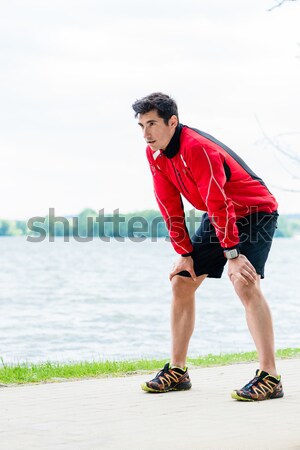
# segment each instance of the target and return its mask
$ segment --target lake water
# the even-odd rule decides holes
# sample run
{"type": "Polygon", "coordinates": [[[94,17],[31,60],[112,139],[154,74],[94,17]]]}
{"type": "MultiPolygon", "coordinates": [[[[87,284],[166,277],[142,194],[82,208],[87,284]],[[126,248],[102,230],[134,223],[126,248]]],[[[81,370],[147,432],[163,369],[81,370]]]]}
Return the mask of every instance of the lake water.
{"type": "MultiPolygon", "coordinates": [[[[0,242],[0,356],[5,362],[38,361],[67,361],[117,359],[136,359],[142,357],[169,357],[169,316],[171,288],[168,279],[169,270],[177,257],[170,244],[163,239],[153,242],[112,241],[108,243],[96,239],[89,243],[65,242],[57,237],[55,242],[29,243],[22,237],[1,237],[0,242]]],[[[227,278],[226,269],[221,280],[206,280],[197,292],[197,311],[196,328],[190,346],[189,356],[253,350],[254,346],[248,332],[244,316],[244,311],[227,278]]],[[[300,305],[300,240],[286,239],[275,239],[266,269],[266,277],[261,283],[272,310],[275,328],[277,348],[300,346],[300,305]]]]}

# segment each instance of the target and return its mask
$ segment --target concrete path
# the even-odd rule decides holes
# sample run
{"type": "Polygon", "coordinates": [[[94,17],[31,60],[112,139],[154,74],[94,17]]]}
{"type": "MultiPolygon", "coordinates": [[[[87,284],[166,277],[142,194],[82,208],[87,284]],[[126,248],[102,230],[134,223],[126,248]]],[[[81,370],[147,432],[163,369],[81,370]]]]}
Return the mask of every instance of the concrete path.
{"type": "Polygon", "coordinates": [[[230,393],[233,388],[239,388],[253,377],[257,364],[242,364],[231,366],[190,370],[193,386],[192,391],[161,394],[148,394],[140,390],[139,386],[149,375],[124,378],[112,378],[4,388],[0,388],[0,450],[167,450],[207,450],[244,450],[248,449],[275,450],[300,449],[300,359],[278,361],[278,367],[283,376],[285,398],[255,403],[243,403],[231,399],[230,393]]]}

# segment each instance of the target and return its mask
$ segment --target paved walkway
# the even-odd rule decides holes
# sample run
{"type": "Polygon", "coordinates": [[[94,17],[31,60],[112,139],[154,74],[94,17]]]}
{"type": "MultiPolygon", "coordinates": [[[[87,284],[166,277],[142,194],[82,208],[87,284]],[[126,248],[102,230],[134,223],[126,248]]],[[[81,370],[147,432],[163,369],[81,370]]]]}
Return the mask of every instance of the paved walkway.
{"type": "Polygon", "coordinates": [[[247,364],[190,370],[193,386],[192,391],[163,394],[149,394],[139,390],[139,384],[150,377],[140,375],[124,378],[110,378],[4,388],[0,388],[0,450],[164,450],[168,448],[172,450],[221,450],[248,449],[275,450],[300,449],[300,359],[278,361],[278,367],[282,374],[285,398],[257,403],[243,403],[232,400],[230,396],[231,389],[240,387],[253,377],[257,364],[247,364]]]}

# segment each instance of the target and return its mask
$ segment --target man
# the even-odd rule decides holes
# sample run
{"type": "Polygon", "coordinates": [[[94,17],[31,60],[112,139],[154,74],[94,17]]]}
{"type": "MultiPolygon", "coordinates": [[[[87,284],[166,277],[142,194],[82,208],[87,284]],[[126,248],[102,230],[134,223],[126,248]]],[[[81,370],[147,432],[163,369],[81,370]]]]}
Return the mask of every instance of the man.
{"type": "Polygon", "coordinates": [[[270,310],[261,290],[260,279],[264,277],[264,266],[268,256],[277,221],[277,202],[263,182],[231,149],[207,134],[179,123],[177,105],[173,99],[163,93],[153,93],[137,101],[132,105],[147,144],[146,152],[153,177],[155,195],[161,212],[165,220],[174,249],[180,256],[170,273],[173,295],[171,310],[171,325],[172,343],[171,360],[152,380],[142,384],[142,389],[148,392],[165,392],[173,390],[186,390],[192,388],[186,364],[187,352],[195,321],[195,292],[206,277],[220,278],[225,264],[228,260],[228,274],[235,290],[245,308],[247,323],[258,352],[260,366],[254,378],[242,388],[232,392],[232,398],[247,401],[261,400],[283,397],[281,378],[277,373],[275,363],[273,325],[270,310]],[[197,209],[205,212],[199,229],[191,239],[186,226],[181,194],[197,209]]]}

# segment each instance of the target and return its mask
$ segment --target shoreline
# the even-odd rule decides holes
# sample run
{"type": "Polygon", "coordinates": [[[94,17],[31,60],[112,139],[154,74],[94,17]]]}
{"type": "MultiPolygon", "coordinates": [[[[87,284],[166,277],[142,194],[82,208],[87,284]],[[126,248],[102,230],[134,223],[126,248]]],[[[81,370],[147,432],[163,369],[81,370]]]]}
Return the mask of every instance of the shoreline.
{"type": "MultiPolygon", "coordinates": [[[[49,383],[68,381],[73,381],[112,377],[126,377],[139,374],[153,372],[161,369],[165,363],[166,359],[161,360],[149,359],[144,359],[129,361],[94,361],[70,362],[62,363],[50,361],[39,363],[34,363],[6,364],[1,357],[2,366],[0,369],[0,387],[6,387],[30,384],[49,383]]],[[[190,369],[197,368],[205,368],[246,363],[252,363],[257,361],[257,352],[248,352],[232,353],[215,355],[211,354],[194,358],[187,358],[187,364],[190,369]]],[[[276,350],[276,360],[300,358],[300,348],[286,348],[276,350]]]]}

